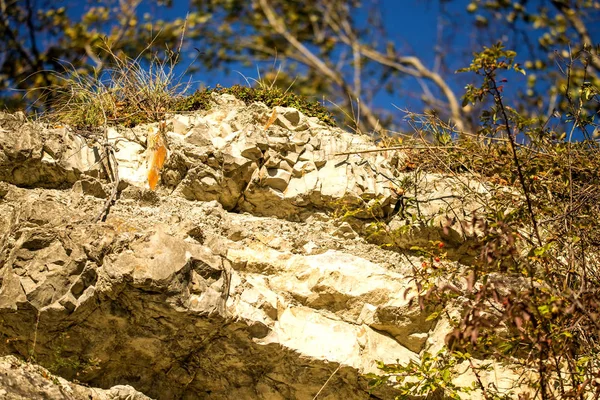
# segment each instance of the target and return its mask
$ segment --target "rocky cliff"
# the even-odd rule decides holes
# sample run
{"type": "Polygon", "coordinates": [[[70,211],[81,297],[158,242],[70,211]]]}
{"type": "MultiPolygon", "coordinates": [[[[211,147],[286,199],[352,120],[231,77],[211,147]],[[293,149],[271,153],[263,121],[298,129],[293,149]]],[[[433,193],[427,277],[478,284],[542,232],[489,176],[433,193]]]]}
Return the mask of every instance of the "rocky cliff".
{"type": "MultiPolygon", "coordinates": [[[[219,95],[210,111],[168,117],[166,135],[168,154],[157,190],[148,190],[146,179],[149,156],[145,137],[158,129],[157,124],[108,128],[108,143],[103,143],[102,132],[86,132],[32,122],[19,115],[2,115],[0,119],[0,355],[14,355],[42,366],[65,379],[104,389],[103,397],[87,397],[88,392],[56,390],[42,398],[78,398],[231,399],[390,399],[399,394],[390,386],[370,391],[364,373],[377,372],[377,361],[406,363],[424,351],[438,351],[449,328],[447,320],[427,319],[432,310],[420,307],[411,273],[422,261],[410,248],[421,243],[443,241],[457,262],[470,256],[459,226],[440,225],[451,210],[461,209],[468,216],[471,206],[461,204],[467,195],[485,195],[487,189],[454,177],[422,173],[417,183],[402,152],[355,152],[377,148],[370,138],[327,126],[292,109],[277,107],[274,112],[258,102],[249,106],[229,95],[219,95]],[[421,199],[420,216],[431,222],[416,229],[398,229],[407,224],[401,190],[411,178],[413,194],[421,199]],[[276,117],[272,125],[264,129],[271,114],[276,117]],[[466,185],[470,191],[457,196],[466,185]],[[392,229],[400,234],[386,236],[392,229]]],[[[20,392],[6,383],[8,374],[24,374],[16,358],[3,358],[1,363],[19,366],[3,368],[0,387],[16,399],[20,392]]],[[[502,388],[506,374],[492,370],[481,378],[502,388]]],[[[54,382],[45,371],[40,378],[24,380],[34,385],[39,381],[54,382]]]]}

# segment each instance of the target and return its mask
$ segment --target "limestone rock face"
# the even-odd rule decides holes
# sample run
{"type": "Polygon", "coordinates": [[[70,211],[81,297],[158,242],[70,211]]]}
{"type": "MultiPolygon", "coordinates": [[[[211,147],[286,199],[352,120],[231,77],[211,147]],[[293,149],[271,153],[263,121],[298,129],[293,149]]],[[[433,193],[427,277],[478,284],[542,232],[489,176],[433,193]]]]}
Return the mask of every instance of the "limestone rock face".
{"type": "Polygon", "coordinates": [[[44,128],[31,122],[27,122],[23,114],[11,114],[0,113],[0,180],[24,187],[40,186],[45,187],[69,187],[75,183],[84,172],[90,175],[98,175],[98,168],[97,164],[100,159],[98,151],[87,146],[85,136],[76,135],[66,128],[44,128]]]}
{"type": "MultiPolygon", "coordinates": [[[[402,226],[404,219],[392,211],[400,199],[391,188],[403,177],[400,166],[406,156],[400,153],[339,154],[376,148],[369,138],[327,127],[293,109],[277,107],[275,123],[263,128],[273,112],[260,103],[248,106],[226,94],[215,98],[215,107],[209,112],[169,117],[167,134],[168,156],[157,191],[150,191],[145,180],[148,156],[145,135],[158,129],[156,123],[130,129],[109,128],[107,140],[115,152],[122,184],[104,222],[93,222],[112,190],[100,137],[85,137],[65,127],[51,128],[10,114],[0,117],[0,354],[30,358],[61,377],[105,389],[98,398],[119,399],[122,392],[134,399],[301,399],[347,399],[394,398],[393,387],[370,392],[363,374],[378,371],[377,362],[407,362],[425,350],[440,345],[429,340],[442,329],[419,307],[410,274],[419,259],[409,253],[385,250],[367,240],[370,224],[383,222],[402,226]],[[347,223],[339,213],[353,214],[347,223]]],[[[420,193],[438,198],[454,190],[452,184],[432,175],[433,184],[420,187],[420,193]]],[[[430,238],[414,230],[396,237],[399,248],[430,238]]],[[[439,201],[420,211],[441,221],[449,201],[439,201]]],[[[11,378],[30,373],[12,357],[0,360],[0,369],[18,365],[11,378]]],[[[430,235],[455,235],[458,250],[461,244],[461,230],[446,232],[434,224],[430,235]]],[[[19,387],[0,373],[0,391],[19,387]]],[[[48,399],[60,392],[47,387],[48,399]]]]}
{"type": "Polygon", "coordinates": [[[0,398],[7,400],[27,400],[36,399],[59,400],[87,400],[91,399],[104,400],[151,400],[147,396],[126,385],[118,385],[108,389],[93,388],[71,383],[60,377],[54,376],[42,367],[26,363],[13,356],[0,357],[0,398]]]}

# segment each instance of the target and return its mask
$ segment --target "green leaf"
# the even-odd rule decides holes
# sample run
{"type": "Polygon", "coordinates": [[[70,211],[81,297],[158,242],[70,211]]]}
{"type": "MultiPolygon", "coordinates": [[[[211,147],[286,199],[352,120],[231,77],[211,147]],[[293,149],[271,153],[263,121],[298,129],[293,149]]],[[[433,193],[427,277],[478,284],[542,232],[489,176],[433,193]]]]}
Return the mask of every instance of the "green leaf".
{"type": "Polygon", "coordinates": [[[438,312],[434,312],[429,315],[426,319],[426,321],[431,321],[436,319],[440,316],[441,312],[439,310],[438,312]]]}
{"type": "Polygon", "coordinates": [[[546,316],[546,315],[550,314],[550,309],[548,305],[541,305],[537,307],[537,308],[539,312],[542,316],[546,316]]]}

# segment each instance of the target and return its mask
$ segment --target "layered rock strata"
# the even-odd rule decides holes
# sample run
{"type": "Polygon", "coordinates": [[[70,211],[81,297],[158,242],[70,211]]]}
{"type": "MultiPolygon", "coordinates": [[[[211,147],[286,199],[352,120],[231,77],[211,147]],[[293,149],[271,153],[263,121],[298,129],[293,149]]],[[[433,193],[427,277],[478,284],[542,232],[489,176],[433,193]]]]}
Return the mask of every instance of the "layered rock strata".
{"type": "MultiPolygon", "coordinates": [[[[33,360],[62,377],[109,390],[117,385],[129,385],[153,399],[172,399],[339,399],[394,398],[393,387],[370,391],[363,374],[378,371],[377,362],[407,362],[439,344],[448,327],[427,319],[430,310],[419,308],[410,274],[421,261],[412,252],[388,251],[368,240],[374,226],[378,235],[405,224],[406,216],[398,214],[398,188],[411,176],[403,167],[407,157],[399,152],[346,153],[377,148],[369,138],[332,128],[293,109],[277,107],[274,125],[263,128],[272,112],[259,102],[248,107],[228,94],[214,97],[215,107],[208,112],[168,117],[168,155],[157,191],[147,189],[148,152],[146,135],[158,129],[155,123],[134,128],[108,128],[106,144],[102,132],[81,132],[29,122],[19,115],[2,115],[0,119],[0,352],[33,360]],[[112,192],[110,165],[104,156],[107,145],[114,149],[120,180],[117,197],[101,222],[94,222],[112,192]]],[[[434,174],[420,179],[419,195],[426,200],[419,212],[433,223],[394,237],[396,247],[408,249],[416,243],[443,239],[456,249],[458,259],[464,253],[461,227],[439,224],[459,202],[456,191],[464,183],[434,174]]],[[[485,193],[486,188],[469,187],[469,193],[485,193]]]]}

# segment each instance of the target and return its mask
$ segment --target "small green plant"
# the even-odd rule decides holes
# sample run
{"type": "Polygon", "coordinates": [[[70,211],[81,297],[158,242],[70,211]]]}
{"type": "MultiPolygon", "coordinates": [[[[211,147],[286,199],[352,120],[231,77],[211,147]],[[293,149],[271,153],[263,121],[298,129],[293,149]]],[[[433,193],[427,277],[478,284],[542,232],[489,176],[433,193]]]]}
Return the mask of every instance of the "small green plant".
{"type": "Polygon", "coordinates": [[[94,371],[95,370],[99,369],[100,360],[93,357],[83,361],[79,355],[73,355],[65,356],[69,352],[68,347],[68,343],[69,335],[66,333],[61,333],[56,340],[53,352],[53,361],[49,368],[52,373],[58,374],[62,372],[68,371],[69,373],[73,373],[77,376],[83,375],[94,371]]]}
{"type": "Polygon", "coordinates": [[[374,389],[384,384],[392,384],[400,393],[399,399],[417,396],[425,396],[442,391],[444,398],[460,400],[462,394],[470,394],[474,388],[470,386],[457,386],[453,381],[460,358],[448,352],[448,349],[444,348],[434,355],[427,352],[422,353],[419,360],[411,360],[406,364],[387,364],[379,363],[378,368],[382,371],[383,375],[368,374],[370,387],[374,389]]]}

